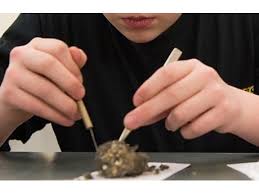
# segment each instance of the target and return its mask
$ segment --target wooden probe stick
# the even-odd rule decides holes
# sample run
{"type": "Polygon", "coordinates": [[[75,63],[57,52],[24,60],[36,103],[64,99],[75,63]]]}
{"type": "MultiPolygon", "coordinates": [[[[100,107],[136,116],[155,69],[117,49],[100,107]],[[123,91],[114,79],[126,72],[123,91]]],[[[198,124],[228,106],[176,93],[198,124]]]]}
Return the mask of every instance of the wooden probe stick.
{"type": "Polygon", "coordinates": [[[82,117],[82,119],[86,129],[88,129],[90,132],[91,137],[95,148],[97,151],[98,146],[94,135],[93,129],[93,125],[87,110],[85,105],[83,101],[82,100],[78,100],[80,101],[77,101],[77,103],[80,113],[82,117]]]}
{"type": "MultiPolygon", "coordinates": [[[[175,61],[179,60],[180,56],[182,55],[182,51],[176,48],[174,48],[172,52],[170,54],[163,66],[165,66],[170,63],[175,61]]],[[[121,134],[119,138],[119,141],[125,141],[125,140],[128,136],[132,130],[128,129],[125,127],[121,134]]]]}

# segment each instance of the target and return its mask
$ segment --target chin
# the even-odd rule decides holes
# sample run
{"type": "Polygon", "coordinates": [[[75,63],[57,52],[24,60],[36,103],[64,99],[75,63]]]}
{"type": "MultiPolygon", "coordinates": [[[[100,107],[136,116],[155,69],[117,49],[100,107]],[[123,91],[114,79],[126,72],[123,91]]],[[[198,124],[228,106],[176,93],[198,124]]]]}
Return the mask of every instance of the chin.
{"type": "Polygon", "coordinates": [[[135,43],[147,43],[153,40],[154,39],[149,39],[143,38],[145,39],[139,38],[129,38],[127,39],[135,43]]]}
{"type": "Polygon", "coordinates": [[[146,43],[150,42],[159,36],[155,34],[149,34],[143,33],[145,34],[139,33],[135,33],[133,34],[124,34],[125,37],[129,40],[135,43],[146,43]]]}

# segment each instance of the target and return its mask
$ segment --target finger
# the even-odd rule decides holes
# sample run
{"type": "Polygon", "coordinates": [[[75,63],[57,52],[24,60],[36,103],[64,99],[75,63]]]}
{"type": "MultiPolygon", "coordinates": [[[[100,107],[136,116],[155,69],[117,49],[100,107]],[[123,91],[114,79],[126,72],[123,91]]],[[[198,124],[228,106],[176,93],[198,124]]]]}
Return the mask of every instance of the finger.
{"type": "Polygon", "coordinates": [[[83,50],[73,46],[74,47],[71,47],[69,48],[71,55],[73,59],[76,63],[80,69],[84,66],[87,60],[87,56],[83,50]]]}
{"type": "Polygon", "coordinates": [[[212,108],[190,123],[183,127],[182,127],[180,131],[182,135],[185,139],[191,139],[196,138],[205,134],[219,127],[224,119],[224,114],[217,108],[212,108]]]}
{"type": "Polygon", "coordinates": [[[147,122],[143,124],[145,125],[142,126],[145,126],[150,125],[159,121],[165,118],[169,115],[170,111],[171,110],[167,111],[166,111],[160,114],[154,118],[153,118],[147,122]]]}
{"type": "Polygon", "coordinates": [[[63,115],[51,108],[46,104],[44,102],[33,96],[20,89],[16,89],[16,94],[11,96],[11,97],[15,99],[9,100],[13,102],[13,105],[19,109],[24,110],[24,111],[43,118],[61,125],[68,126],[72,126],[74,123],[75,122],[67,118],[63,115]]]}
{"type": "Polygon", "coordinates": [[[212,92],[209,89],[205,89],[175,107],[170,113],[167,118],[165,122],[165,125],[168,130],[174,131],[185,125],[189,122],[198,117],[198,116],[212,108],[216,103],[218,99],[216,98],[212,92]]]}
{"type": "Polygon", "coordinates": [[[144,102],[145,102],[153,97],[170,85],[171,85],[179,80],[183,79],[186,76],[191,73],[194,68],[194,63],[190,60],[188,61],[177,61],[170,64],[162,67],[158,70],[146,81],[140,87],[135,94],[133,98],[133,102],[135,106],[138,106],[144,102]]]}
{"type": "Polygon", "coordinates": [[[82,81],[82,76],[79,67],[73,59],[71,55],[70,51],[68,47],[65,43],[61,41],[56,39],[44,38],[34,38],[30,43],[31,46],[35,49],[40,51],[45,52],[51,55],[57,59],[62,64],[72,73],[78,78],[82,81]]]}
{"type": "Polygon", "coordinates": [[[201,75],[199,71],[194,71],[188,76],[187,76],[181,80],[170,86],[162,91],[157,95],[141,105],[136,108],[127,115],[125,119],[125,126],[131,129],[135,129],[150,121],[151,120],[161,113],[171,109],[175,106],[181,103],[197,93],[202,90],[206,83],[201,75]]]}
{"type": "Polygon", "coordinates": [[[78,113],[77,106],[76,102],[62,91],[55,85],[51,82],[45,78],[40,76],[25,69],[21,69],[19,74],[17,74],[17,79],[20,82],[16,85],[28,93],[38,98],[43,101],[51,107],[53,108],[67,117],[72,120],[77,120],[81,117],[78,113]]]}
{"type": "Polygon", "coordinates": [[[12,51],[11,63],[15,65],[18,64],[23,63],[25,67],[26,68],[33,72],[41,75],[52,81],[54,83],[63,91],[64,91],[70,96],[74,99],[78,100],[82,99],[85,93],[83,85],[80,82],[70,71],[55,58],[51,55],[48,54],[31,48],[18,48],[12,51]]]}

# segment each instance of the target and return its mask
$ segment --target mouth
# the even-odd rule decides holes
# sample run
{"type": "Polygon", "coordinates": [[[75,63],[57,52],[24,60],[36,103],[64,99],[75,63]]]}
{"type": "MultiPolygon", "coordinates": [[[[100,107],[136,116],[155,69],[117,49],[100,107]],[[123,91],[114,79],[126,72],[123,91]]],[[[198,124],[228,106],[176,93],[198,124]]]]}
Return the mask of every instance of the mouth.
{"type": "Polygon", "coordinates": [[[143,29],[151,27],[151,26],[153,23],[155,19],[155,17],[136,16],[131,16],[129,17],[124,17],[122,18],[123,22],[128,28],[135,29],[143,29]]]}

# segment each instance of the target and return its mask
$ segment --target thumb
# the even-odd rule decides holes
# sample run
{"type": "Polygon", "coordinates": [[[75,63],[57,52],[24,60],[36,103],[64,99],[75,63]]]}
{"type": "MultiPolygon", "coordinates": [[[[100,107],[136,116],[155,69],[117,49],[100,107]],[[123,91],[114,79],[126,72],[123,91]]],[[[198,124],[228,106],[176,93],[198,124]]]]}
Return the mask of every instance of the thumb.
{"type": "Polygon", "coordinates": [[[74,61],[79,67],[81,69],[85,64],[87,60],[87,56],[83,50],[78,48],[74,46],[72,47],[69,48],[69,49],[72,57],[74,61]]]}

